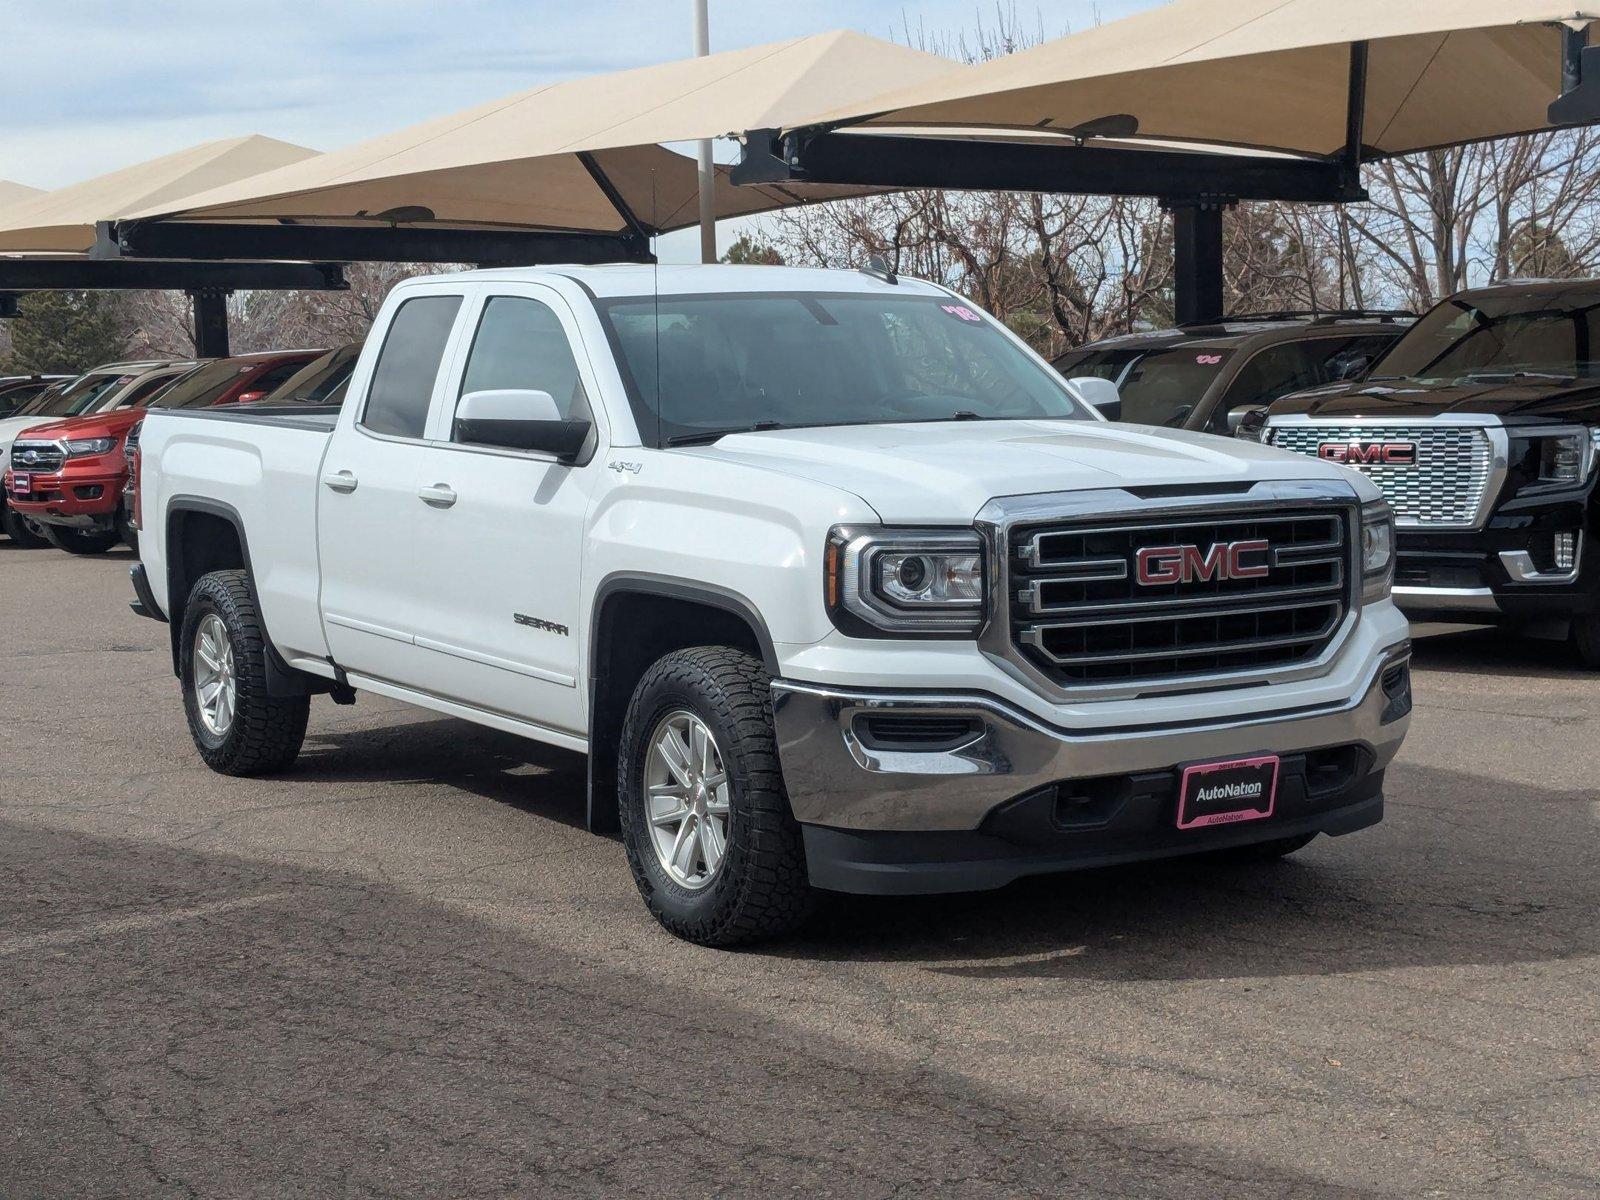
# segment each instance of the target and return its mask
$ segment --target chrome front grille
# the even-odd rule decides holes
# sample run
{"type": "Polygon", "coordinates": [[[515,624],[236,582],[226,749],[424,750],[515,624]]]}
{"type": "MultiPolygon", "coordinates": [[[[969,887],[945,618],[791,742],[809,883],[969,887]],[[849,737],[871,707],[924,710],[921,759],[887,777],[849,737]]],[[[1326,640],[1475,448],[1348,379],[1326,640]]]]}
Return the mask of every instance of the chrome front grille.
{"type": "Polygon", "coordinates": [[[1427,528],[1473,528],[1480,524],[1488,489],[1495,476],[1495,452],[1490,430],[1482,425],[1444,424],[1394,424],[1366,421],[1358,424],[1287,423],[1270,425],[1268,439],[1271,445],[1318,458],[1324,445],[1347,446],[1415,445],[1415,464],[1346,461],[1342,464],[1364,473],[1380,487],[1394,509],[1398,525],[1427,528]]]}
{"type": "Polygon", "coordinates": [[[1139,683],[1290,668],[1314,661],[1331,645],[1354,602],[1351,532],[1356,513],[1352,505],[1291,512],[1264,511],[1209,516],[1199,512],[1161,518],[1027,523],[1010,529],[1008,552],[1009,629],[1017,653],[1062,688],[1139,683]],[[1187,577],[1167,583],[1150,564],[1169,565],[1189,549],[1187,577]],[[1246,568],[1232,578],[1223,563],[1230,547],[1249,547],[1238,560],[1246,568]]]}
{"type": "Polygon", "coordinates": [[[58,471],[64,463],[65,457],[63,450],[57,443],[44,441],[19,441],[13,444],[10,455],[10,466],[15,471],[46,474],[58,471]]]}

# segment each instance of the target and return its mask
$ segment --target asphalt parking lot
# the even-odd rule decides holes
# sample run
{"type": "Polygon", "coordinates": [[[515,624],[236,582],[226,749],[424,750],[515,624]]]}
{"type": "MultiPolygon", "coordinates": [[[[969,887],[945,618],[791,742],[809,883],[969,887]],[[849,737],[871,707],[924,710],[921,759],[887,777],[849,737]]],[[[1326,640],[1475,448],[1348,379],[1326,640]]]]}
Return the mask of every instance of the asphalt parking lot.
{"type": "Polygon", "coordinates": [[[127,611],[126,552],[88,560],[0,546],[0,1196],[633,1194],[669,1195],[1570,1196],[1600,1193],[1600,680],[1573,670],[1561,647],[1466,631],[1419,639],[1416,715],[1380,827],[1266,868],[1154,867],[1027,883],[991,896],[837,904],[805,940],[732,954],[672,940],[639,905],[619,846],[582,830],[581,759],[372,698],[346,709],[318,700],[301,765],[288,777],[245,782],[210,775],[192,754],[165,648],[166,630],[127,611]]]}

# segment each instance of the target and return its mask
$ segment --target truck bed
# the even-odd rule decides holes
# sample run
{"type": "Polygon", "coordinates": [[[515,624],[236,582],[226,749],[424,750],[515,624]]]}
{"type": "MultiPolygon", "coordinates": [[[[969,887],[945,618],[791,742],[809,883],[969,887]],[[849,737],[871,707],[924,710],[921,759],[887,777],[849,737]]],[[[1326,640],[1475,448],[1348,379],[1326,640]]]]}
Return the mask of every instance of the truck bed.
{"type": "Polygon", "coordinates": [[[319,502],[321,464],[338,417],[339,407],[289,406],[234,406],[194,410],[149,410],[140,439],[141,553],[154,595],[164,612],[173,612],[166,563],[176,512],[202,512],[237,524],[266,624],[277,647],[289,658],[327,654],[318,608],[317,506],[319,502]]]}
{"type": "Polygon", "coordinates": [[[326,433],[332,433],[341,410],[339,406],[286,405],[282,406],[232,405],[215,408],[160,410],[162,416],[267,425],[283,428],[303,429],[326,433]]]}

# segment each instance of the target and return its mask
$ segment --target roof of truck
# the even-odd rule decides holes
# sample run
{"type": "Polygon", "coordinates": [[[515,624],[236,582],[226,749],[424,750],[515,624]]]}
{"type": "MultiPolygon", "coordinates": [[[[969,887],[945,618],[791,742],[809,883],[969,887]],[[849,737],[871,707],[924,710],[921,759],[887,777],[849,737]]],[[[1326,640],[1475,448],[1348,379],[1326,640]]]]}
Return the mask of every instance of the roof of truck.
{"type": "Polygon", "coordinates": [[[578,283],[595,297],[627,297],[660,294],[666,295],[767,292],[853,292],[890,294],[898,292],[922,295],[948,295],[942,289],[924,281],[901,275],[895,285],[880,277],[860,271],[778,266],[717,264],[693,265],[614,264],[597,266],[559,266],[487,269],[448,276],[421,277],[411,282],[463,279],[508,282],[550,282],[563,279],[578,283]]]}

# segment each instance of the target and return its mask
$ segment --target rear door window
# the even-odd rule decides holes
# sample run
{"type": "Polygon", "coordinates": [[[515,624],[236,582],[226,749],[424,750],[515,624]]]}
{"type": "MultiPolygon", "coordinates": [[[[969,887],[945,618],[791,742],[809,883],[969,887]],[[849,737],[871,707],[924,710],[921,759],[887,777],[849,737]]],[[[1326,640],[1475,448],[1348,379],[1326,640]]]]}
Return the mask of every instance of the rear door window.
{"type": "Polygon", "coordinates": [[[390,324],[374,370],[360,424],[371,432],[395,438],[422,439],[434,387],[462,300],[460,295],[414,297],[402,303],[390,324]]]}

